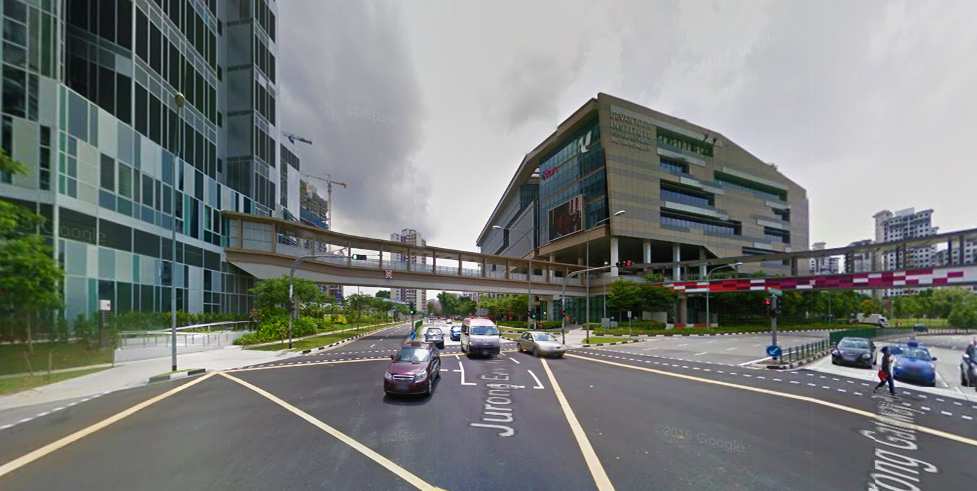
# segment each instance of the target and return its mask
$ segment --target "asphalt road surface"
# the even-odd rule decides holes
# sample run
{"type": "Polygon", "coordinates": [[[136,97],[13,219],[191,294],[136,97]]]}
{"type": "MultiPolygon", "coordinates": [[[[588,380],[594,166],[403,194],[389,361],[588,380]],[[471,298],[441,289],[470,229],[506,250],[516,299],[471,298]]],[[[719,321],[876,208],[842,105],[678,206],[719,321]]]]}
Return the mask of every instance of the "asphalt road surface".
{"type": "Polygon", "coordinates": [[[744,367],[733,355],[681,360],[634,348],[654,346],[655,342],[574,350],[565,359],[543,360],[508,350],[495,359],[470,359],[446,345],[440,378],[431,397],[393,398],[382,394],[382,372],[410,330],[405,324],[330,350],[275,363],[115,392],[0,432],[0,489],[431,489],[795,489],[967,489],[977,481],[973,458],[977,453],[977,404],[906,389],[898,399],[872,394],[868,381],[807,370],[775,371],[744,367]]]}

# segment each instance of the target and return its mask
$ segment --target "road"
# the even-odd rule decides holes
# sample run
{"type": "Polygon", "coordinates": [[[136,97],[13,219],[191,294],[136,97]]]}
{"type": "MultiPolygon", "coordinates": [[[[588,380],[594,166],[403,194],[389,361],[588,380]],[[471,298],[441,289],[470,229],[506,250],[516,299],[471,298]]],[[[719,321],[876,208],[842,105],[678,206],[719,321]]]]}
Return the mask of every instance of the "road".
{"type": "Polygon", "coordinates": [[[890,486],[900,489],[964,489],[977,480],[972,456],[977,452],[977,405],[906,389],[900,399],[872,395],[866,381],[807,370],[775,371],[739,366],[740,359],[679,360],[639,349],[657,342],[574,350],[565,359],[543,360],[507,349],[496,359],[468,359],[449,344],[442,355],[442,372],[432,397],[394,398],[382,395],[382,374],[391,354],[410,331],[404,324],[326,351],[284,361],[115,392],[0,432],[0,489],[405,489],[435,487],[446,489],[852,489],[890,486]]]}

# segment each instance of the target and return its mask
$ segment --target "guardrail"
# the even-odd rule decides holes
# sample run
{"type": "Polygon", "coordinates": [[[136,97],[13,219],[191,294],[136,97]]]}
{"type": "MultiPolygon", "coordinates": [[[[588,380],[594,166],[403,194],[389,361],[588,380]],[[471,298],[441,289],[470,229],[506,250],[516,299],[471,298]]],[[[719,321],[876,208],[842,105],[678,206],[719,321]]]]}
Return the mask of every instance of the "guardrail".
{"type": "Polygon", "coordinates": [[[829,352],[834,344],[828,339],[823,339],[818,341],[796,346],[790,347],[783,351],[780,360],[783,363],[791,363],[805,361],[814,358],[820,357],[829,352]]]}

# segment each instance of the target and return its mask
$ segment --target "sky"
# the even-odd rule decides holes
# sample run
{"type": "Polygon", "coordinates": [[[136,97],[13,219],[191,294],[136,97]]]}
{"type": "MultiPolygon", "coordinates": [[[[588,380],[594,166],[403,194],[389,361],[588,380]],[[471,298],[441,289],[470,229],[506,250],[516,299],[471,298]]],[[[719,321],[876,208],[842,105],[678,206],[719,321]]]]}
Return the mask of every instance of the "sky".
{"type": "Polygon", "coordinates": [[[588,99],[603,91],[718,131],[808,189],[811,240],[841,246],[873,235],[872,215],[881,209],[934,208],[934,224],[944,231],[977,227],[977,208],[973,204],[977,173],[972,143],[977,132],[977,36],[977,2],[725,1],[495,1],[491,2],[290,0],[279,3],[279,64],[281,129],[311,138],[314,145],[299,149],[303,171],[347,182],[350,188],[334,191],[335,230],[384,238],[404,227],[416,228],[432,245],[477,251],[475,241],[523,156],[588,99]]]}

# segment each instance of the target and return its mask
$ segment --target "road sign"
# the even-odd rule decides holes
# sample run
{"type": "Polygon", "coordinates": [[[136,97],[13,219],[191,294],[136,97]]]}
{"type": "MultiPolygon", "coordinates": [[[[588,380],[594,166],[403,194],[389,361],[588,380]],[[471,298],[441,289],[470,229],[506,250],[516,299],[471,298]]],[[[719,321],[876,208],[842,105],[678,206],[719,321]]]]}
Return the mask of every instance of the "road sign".
{"type": "Polygon", "coordinates": [[[771,295],[776,296],[782,296],[783,294],[782,290],[775,288],[768,288],[767,292],[771,295]]]}
{"type": "Polygon", "coordinates": [[[781,358],[782,351],[780,347],[776,345],[771,345],[766,348],[766,353],[771,357],[777,359],[781,358]]]}
{"type": "Polygon", "coordinates": [[[393,274],[392,270],[386,269],[384,272],[385,279],[392,279],[392,274],[393,274]]]}
{"type": "Polygon", "coordinates": [[[630,311],[627,311],[627,316],[630,320],[632,317],[632,311],[628,310],[630,311]]]}
{"type": "Polygon", "coordinates": [[[99,310],[102,311],[111,311],[111,300],[110,300],[103,299],[99,300],[99,310]]]}

